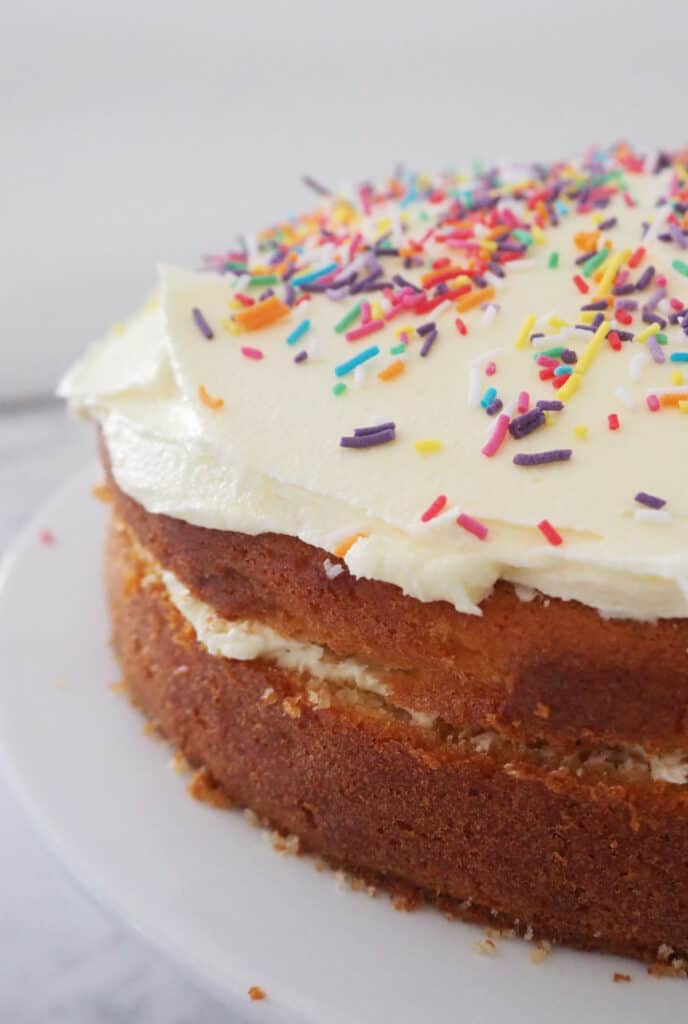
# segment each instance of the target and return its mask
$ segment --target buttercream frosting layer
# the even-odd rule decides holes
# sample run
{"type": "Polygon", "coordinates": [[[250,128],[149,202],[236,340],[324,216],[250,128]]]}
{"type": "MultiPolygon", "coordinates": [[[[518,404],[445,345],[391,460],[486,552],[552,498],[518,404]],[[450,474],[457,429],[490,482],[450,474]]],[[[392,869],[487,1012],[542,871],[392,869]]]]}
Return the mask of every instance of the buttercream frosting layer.
{"type": "MultiPolygon", "coordinates": [[[[557,597],[582,601],[608,615],[647,619],[688,616],[688,417],[680,406],[682,354],[688,340],[675,313],[688,289],[682,265],[683,230],[662,238],[668,211],[656,202],[676,191],[676,169],[628,175],[630,206],[620,191],[582,213],[575,203],[543,231],[533,230],[521,268],[483,277],[486,301],[460,313],[464,334],[455,325],[457,299],[421,317],[405,311],[386,320],[394,301],[380,292],[335,297],[317,292],[262,328],[235,334],[245,292],[259,302],[258,289],[237,275],[160,268],[160,298],[119,332],[96,344],[66,377],[61,389],[74,407],[100,420],[117,484],[147,509],[215,529],[290,534],[342,556],[353,575],[390,581],[420,600],[448,600],[460,611],[475,614],[498,578],[557,597]],[[667,280],[651,314],[663,320],[659,342],[643,340],[643,306],[654,289],[607,295],[604,328],[592,360],[583,355],[593,336],[589,321],[598,313],[581,309],[604,286],[590,276],[586,295],[572,279],[581,273],[580,234],[599,233],[598,253],[608,239],[621,271],[641,243],[645,251],[633,281],[650,265],[667,280]],[[531,411],[538,400],[556,401],[559,395],[537,354],[559,347],[576,356],[570,367],[580,384],[533,432],[516,439],[508,432],[492,458],[482,452],[500,416],[518,417],[518,397],[527,392],[531,411]],[[363,297],[385,324],[369,336],[351,341],[335,325],[363,297]],[[394,440],[364,449],[342,447],[339,440],[359,427],[394,422],[394,440]],[[568,460],[532,466],[516,465],[513,456],[570,449],[568,460]],[[462,512],[488,529],[484,541],[456,524],[462,512]],[[447,497],[444,512],[425,524],[420,516],[439,494],[447,497]],[[379,350],[357,370],[341,371],[349,359],[373,346],[379,350]],[[433,322],[437,335],[425,355],[417,326],[433,322]],[[489,416],[480,400],[492,386],[503,408],[489,416]],[[554,525],[563,542],[553,546],[538,527],[543,519],[554,525]],[[632,337],[614,348],[606,334],[623,331],[630,315],[632,337]],[[666,502],[658,511],[634,500],[640,491],[666,502]],[[378,374],[399,361],[404,369],[386,379],[378,374]],[[286,340],[307,319],[308,327],[293,345],[286,340]],[[677,400],[667,406],[661,396],[673,390],[677,400]],[[619,429],[610,429],[609,415],[619,416],[619,429]],[[648,396],[657,398],[658,412],[651,412],[648,396]],[[614,224],[600,233],[601,217],[614,224]]],[[[388,223],[393,252],[451,209],[451,201],[402,203],[397,196],[379,199],[368,215],[351,212],[349,230],[372,245],[388,223]]],[[[400,255],[379,256],[386,281],[399,274],[418,288],[435,260],[447,259],[447,245],[434,239],[424,242],[422,266],[400,255]]],[[[333,241],[310,246],[307,238],[300,257],[308,268],[347,265],[333,241]]],[[[517,195],[502,190],[499,202],[526,217],[517,195]]],[[[332,219],[344,200],[327,199],[325,216],[332,219]]]]}

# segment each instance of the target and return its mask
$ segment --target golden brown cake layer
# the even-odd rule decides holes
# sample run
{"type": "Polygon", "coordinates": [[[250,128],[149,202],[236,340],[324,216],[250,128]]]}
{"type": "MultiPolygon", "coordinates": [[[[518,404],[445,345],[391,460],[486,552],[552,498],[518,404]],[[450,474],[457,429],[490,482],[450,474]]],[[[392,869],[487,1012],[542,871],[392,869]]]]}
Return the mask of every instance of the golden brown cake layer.
{"type": "Polygon", "coordinates": [[[440,730],[415,727],[376,699],[311,702],[307,679],[263,661],[239,662],[210,656],[169,600],[165,588],[148,574],[128,527],[114,525],[108,541],[107,572],[114,647],[132,698],[194,765],[204,765],[233,800],[258,812],[280,829],[299,836],[304,847],[354,871],[371,874],[388,883],[405,882],[431,897],[448,898],[461,913],[493,923],[514,924],[556,941],[654,959],[659,945],[668,944],[680,955],[688,951],[688,892],[685,885],[685,856],[688,849],[688,794],[683,787],[637,781],[591,772],[582,777],[446,742],[440,730]]]}
{"type": "Polygon", "coordinates": [[[346,569],[334,579],[327,578],[324,561],[339,562],[332,554],[285,535],[265,534],[253,536],[204,528],[148,511],[124,494],[112,480],[104,452],[104,462],[117,513],[155,558],[226,619],[255,619],[283,633],[323,645],[339,657],[353,656],[380,670],[396,705],[439,716],[454,727],[485,726],[514,737],[570,745],[582,737],[602,742],[638,743],[649,750],[672,751],[688,743],[688,620],[662,620],[655,623],[604,619],[593,609],[576,602],[539,598],[522,602],[509,584],[499,584],[483,605],[481,617],[459,613],[448,602],[420,602],[389,583],[353,578],[346,569]]]}

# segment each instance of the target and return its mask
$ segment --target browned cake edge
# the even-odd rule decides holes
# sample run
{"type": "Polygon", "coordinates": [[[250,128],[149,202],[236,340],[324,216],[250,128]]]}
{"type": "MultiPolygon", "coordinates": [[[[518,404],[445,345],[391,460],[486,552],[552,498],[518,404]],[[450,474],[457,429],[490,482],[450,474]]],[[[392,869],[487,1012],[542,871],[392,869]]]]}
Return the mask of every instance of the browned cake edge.
{"type": "Polygon", "coordinates": [[[683,788],[660,783],[642,785],[543,769],[440,743],[428,732],[361,705],[314,707],[304,698],[304,679],[264,661],[240,662],[210,656],[158,584],[146,581],[127,530],[113,528],[108,541],[107,574],[114,647],[127,686],[135,702],[193,765],[204,765],[234,802],[252,809],[282,831],[297,835],[305,848],[351,870],[391,885],[403,882],[471,919],[526,929],[555,942],[654,959],[659,948],[671,947],[679,957],[688,951],[688,890],[684,877],[688,845],[688,799],[683,788]]]}

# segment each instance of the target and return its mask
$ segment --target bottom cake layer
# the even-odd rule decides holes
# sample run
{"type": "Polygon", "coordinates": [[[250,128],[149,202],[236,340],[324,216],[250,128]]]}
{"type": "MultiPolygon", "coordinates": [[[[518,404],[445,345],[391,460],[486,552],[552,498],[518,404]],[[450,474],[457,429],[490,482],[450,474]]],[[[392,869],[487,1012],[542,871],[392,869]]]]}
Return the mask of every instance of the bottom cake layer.
{"type": "Polygon", "coordinates": [[[688,795],[685,787],[592,771],[578,776],[569,770],[445,740],[440,730],[419,727],[375,696],[339,686],[319,691],[328,698],[313,702],[305,676],[264,660],[238,661],[210,655],[172,602],[160,580],[150,575],[127,531],[113,527],[108,544],[108,587],[114,646],[131,697],[192,764],[203,765],[232,800],[255,811],[280,830],[298,836],[304,848],[320,854],[333,863],[392,886],[401,882],[473,919],[515,928],[555,942],[624,953],[647,959],[681,957],[688,952],[688,795]]]}

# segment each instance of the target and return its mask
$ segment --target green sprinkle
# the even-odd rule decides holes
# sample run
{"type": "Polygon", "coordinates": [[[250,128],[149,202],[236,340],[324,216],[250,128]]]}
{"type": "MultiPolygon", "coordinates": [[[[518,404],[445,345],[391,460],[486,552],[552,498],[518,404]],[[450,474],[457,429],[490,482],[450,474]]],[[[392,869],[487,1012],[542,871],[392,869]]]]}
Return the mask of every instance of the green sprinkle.
{"type": "Polygon", "coordinates": [[[390,353],[394,355],[402,354],[407,351],[407,347],[404,343],[400,343],[390,348],[390,353]]]}
{"type": "Polygon", "coordinates": [[[559,253],[555,251],[550,253],[548,261],[548,267],[552,269],[557,268],[559,263],[559,253]]]}
{"type": "Polygon", "coordinates": [[[661,345],[666,345],[668,342],[668,336],[664,333],[657,333],[654,337],[657,342],[661,345]]]}
{"type": "Polygon", "coordinates": [[[280,279],[275,275],[258,275],[251,278],[248,284],[253,287],[274,285],[278,283],[280,279]]]}
{"type": "Polygon", "coordinates": [[[341,395],[345,393],[347,389],[346,383],[342,381],[339,381],[333,386],[332,391],[335,396],[341,395]]]}
{"type": "Polygon", "coordinates": [[[223,268],[228,271],[233,271],[242,274],[246,273],[247,269],[245,264],[240,262],[232,261],[227,261],[223,264],[223,268]]]}
{"type": "Polygon", "coordinates": [[[688,264],[680,259],[677,258],[672,261],[672,267],[678,272],[684,276],[688,277],[688,264]]]}
{"type": "Polygon", "coordinates": [[[533,356],[533,359],[536,360],[540,355],[544,355],[550,357],[556,358],[560,358],[562,354],[565,350],[565,346],[556,346],[554,347],[536,352],[533,356]]]}
{"type": "Polygon", "coordinates": [[[360,315],[362,302],[360,302],[346,313],[339,322],[335,325],[334,330],[338,333],[342,333],[356,321],[360,315]]]}
{"type": "Polygon", "coordinates": [[[514,228],[511,233],[515,238],[523,244],[527,246],[531,245],[533,240],[532,235],[528,232],[522,229],[518,228],[514,228]]]}
{"type": "Polygon", "coordinates": [[[607,258],[609,254],[609,250],[603,249],[594,254],[583,264],[582,271],[584,277],[590,277],[607,258]]]}

